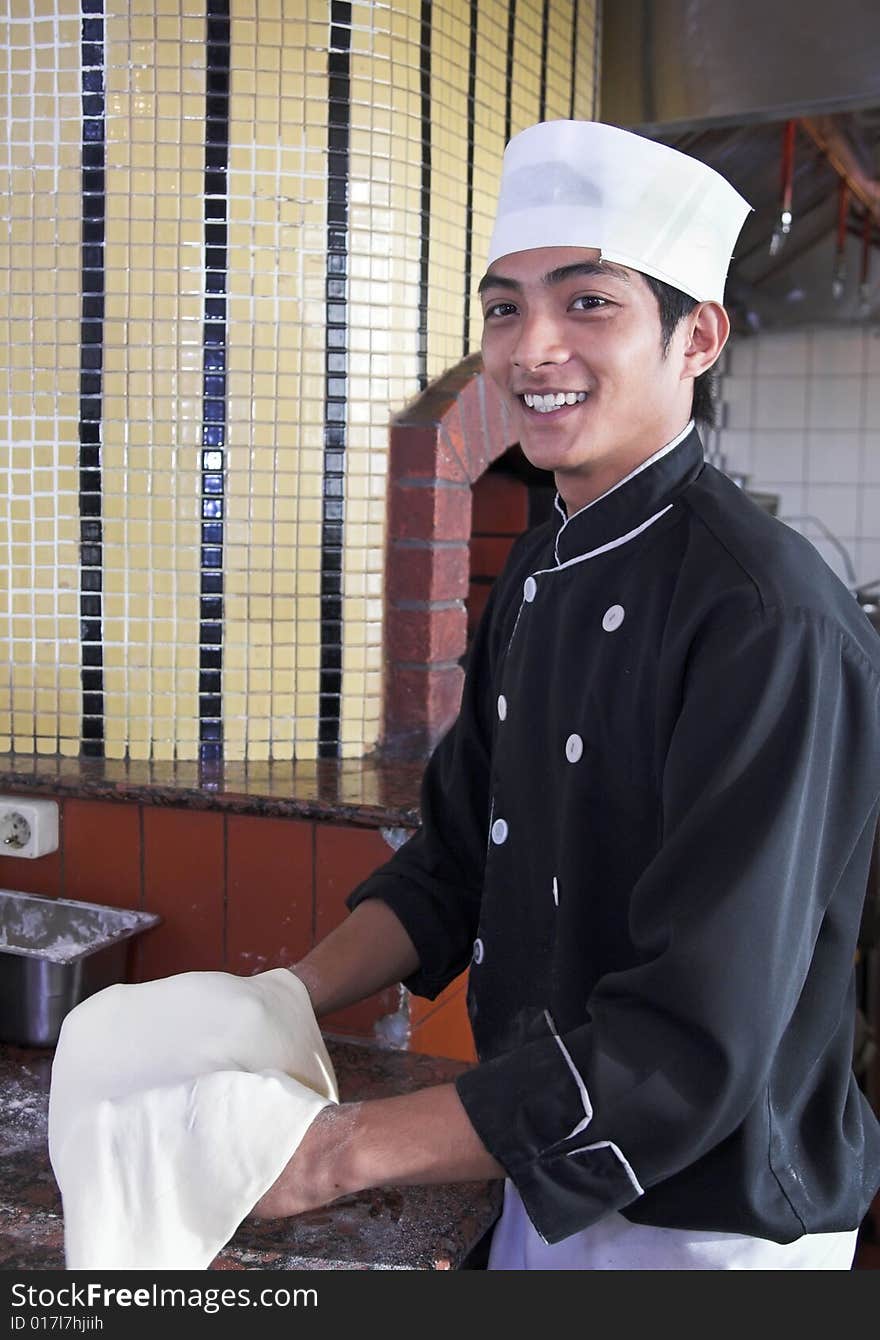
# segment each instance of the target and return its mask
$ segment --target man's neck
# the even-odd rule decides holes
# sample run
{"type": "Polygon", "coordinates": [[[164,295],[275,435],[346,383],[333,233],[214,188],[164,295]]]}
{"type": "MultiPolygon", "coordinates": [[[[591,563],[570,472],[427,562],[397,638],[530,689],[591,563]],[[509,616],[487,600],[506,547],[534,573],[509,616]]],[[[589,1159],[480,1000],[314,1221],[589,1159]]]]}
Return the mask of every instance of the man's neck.
{"type": "Polygon", "coordinates": [[[605,468],[597,467],[595,473],[588,476],[568,476],[562,471],[555,472],[555,481],[559,497],[564,504],[568,518],[597,502],[679,445],[694,427],[694,420],[690,419],[682,430],[661,447],[642,456],[629,466],[618,464],[605,468]]]}

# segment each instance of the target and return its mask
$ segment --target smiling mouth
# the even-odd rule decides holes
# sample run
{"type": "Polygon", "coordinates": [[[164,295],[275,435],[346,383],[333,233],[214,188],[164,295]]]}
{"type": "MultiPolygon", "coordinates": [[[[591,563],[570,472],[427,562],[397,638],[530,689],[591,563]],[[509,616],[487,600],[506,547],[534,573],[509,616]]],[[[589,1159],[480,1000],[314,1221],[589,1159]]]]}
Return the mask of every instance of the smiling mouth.
{"type": "Polygon", "coordinates": [[[582,391],[578,392],[571,391],[569,392],[552,392],[540,394],[525,393],[519,397],[526,407],[540,414],[547,414],[554,413],[562,408],[585,402],[588,393],[582,391]]]}

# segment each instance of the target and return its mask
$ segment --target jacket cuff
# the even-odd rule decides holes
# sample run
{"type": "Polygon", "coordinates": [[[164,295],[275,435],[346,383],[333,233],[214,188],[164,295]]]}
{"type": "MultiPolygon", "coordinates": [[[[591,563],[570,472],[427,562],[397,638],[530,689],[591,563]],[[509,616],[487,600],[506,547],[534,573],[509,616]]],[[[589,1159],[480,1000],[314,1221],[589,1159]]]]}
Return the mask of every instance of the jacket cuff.
{"type": "Polygon", "coordinates": [[[592,1110],[587,1092],[575,1079],[556,1038],[530,1044],[464,1072],[454,1082],[469,1118],[488,1151],[503,1167],[519,1193],[534,1228],[546,1243],[554,1244],[638,1199],[644,1192],[624,1152],[610,1141],[590,1135],[592,1110]]]}

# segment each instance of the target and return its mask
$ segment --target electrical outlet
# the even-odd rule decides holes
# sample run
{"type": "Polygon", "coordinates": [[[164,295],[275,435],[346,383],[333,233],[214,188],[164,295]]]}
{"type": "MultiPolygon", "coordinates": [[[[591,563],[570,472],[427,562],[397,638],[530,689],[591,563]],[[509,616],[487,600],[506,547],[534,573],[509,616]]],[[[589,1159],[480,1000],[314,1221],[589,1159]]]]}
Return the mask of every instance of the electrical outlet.
{"type": "Polygon", "coordinates": [[[53,800],[29,800],[22,797],[0,797],[0,856],[22,857],[32,859],[57,850],[59,837],[58,802],[53,800]]]}

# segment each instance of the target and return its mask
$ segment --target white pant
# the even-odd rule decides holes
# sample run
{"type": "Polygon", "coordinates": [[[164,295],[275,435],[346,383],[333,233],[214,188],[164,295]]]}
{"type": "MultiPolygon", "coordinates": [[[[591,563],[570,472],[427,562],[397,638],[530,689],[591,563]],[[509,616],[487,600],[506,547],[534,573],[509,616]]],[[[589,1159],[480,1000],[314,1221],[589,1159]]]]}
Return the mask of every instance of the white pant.
{"type": "Polygon", "coordinates": [[[668,1270],[779,1269],[851,1270],[856,1248],[857,1231],[806,1235],[787,1245],[759,1238],[727,1233],[672,1229],[631,1223],[614,1211],[594,1224],[554,1245],[545,1243],[531,1224],[518,1193],[509,1178],[505,1183],[503,1211],[492,1238],[488,1270],[668,1270]]]}

